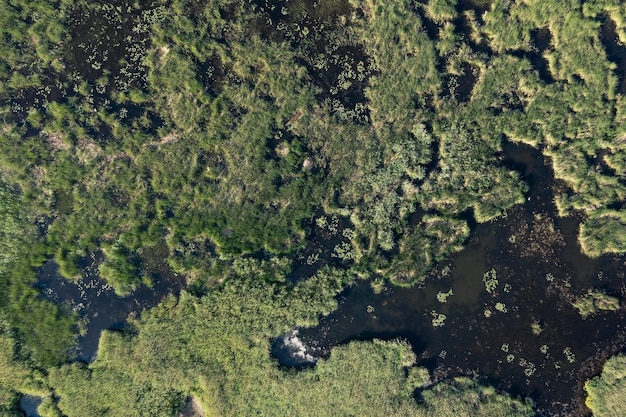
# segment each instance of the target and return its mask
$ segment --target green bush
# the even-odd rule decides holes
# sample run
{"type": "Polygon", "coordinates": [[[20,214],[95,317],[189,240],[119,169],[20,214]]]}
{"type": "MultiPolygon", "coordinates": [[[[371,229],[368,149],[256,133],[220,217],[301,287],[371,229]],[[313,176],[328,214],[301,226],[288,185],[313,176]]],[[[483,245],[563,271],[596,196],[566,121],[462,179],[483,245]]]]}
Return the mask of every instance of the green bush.
{"type": "Polygon", "coordinates": [[[601,375],[589,380],[585,384],[585,389],[587,393],[586,405],[591,409],[595,417],[617,417],[623,415],[623,397],[626,390],[626,358],[622,355],[618,355],[609,359],[605,364],[601,375]]]}

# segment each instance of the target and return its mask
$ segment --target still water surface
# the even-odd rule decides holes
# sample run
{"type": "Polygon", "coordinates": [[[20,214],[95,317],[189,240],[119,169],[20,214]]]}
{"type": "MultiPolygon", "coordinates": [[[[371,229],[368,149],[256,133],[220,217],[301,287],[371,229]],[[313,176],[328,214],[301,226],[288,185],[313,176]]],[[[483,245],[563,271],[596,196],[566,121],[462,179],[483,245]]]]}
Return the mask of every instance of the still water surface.
{"type": "Polygon", "coordinates": [[[30,395],[22,395],[19,401],[19,405],[20,409],[26,417],[40,417],[37,410],[39,406],[43,401],[42,397],[30,395]]]}
{"type": "Polygon", "coordinates": [[[439,264],[430,274],[420,289],[387,288],[380,294],[374,294],[368,282],[360,281],[341,295],[339,309],[322,320],[316,328],[299,329],[299,341],[309,347],[305,353],[320,356],[328,355],[331,347],[354,340],[403,338],[409,341],[418,357],[418,364],[429,368],[435,381],[462,375],[479,374],[498,389],[533,399],[540,412],[549,415],[583,416],[590,412],[584,405],[584,381],[600,372],[603,361],[626,346],[626,317],[622,308],[617,312],[602,312],[583,320],[571,302],[594,286],[624,300],[626,295],[624,258],[608,256],[593,260],[581,254],[575,237],[580,220],[574,217],[560,218],[555,213],[553,194],[563,186],[555,181],[540,152],[525,146],[506,144],[504,164],[521,172],[530,186],[526,203],[510,210],[504,218],[474,227],[464,251],[439,264]],[[491,292],[487,291],[483,276],[490,271],[497,283],[491,292]]]}

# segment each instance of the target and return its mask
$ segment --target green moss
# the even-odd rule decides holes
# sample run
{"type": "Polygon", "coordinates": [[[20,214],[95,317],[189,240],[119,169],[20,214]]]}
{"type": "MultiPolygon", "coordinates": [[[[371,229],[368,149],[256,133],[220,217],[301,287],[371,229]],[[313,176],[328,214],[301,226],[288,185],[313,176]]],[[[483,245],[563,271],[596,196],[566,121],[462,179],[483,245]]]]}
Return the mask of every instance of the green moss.
{"type": "MultiPolygon", "coordinates": [[[[74,318],[64,313],[60,307],[40,297],[38,292],[32,285],[36,280],[36,269],[42,262],[46,248],[37,240],[32,222],[33,214],[18,190],[0,181],[0,249],[0,303],[3,307],[2,326],[5,326],[5,320],[16,330],[18,336],[25,344],[22,354],[25,356],[32,355],[34,361],[44,366],[55,364],[65,359],[72,344],[72,328],[74,318]],[[28,251],[23,250],[27,245],[28,251]]],[[[9,350],[7,354],[12,354],[13,350],[9,350]]]]}

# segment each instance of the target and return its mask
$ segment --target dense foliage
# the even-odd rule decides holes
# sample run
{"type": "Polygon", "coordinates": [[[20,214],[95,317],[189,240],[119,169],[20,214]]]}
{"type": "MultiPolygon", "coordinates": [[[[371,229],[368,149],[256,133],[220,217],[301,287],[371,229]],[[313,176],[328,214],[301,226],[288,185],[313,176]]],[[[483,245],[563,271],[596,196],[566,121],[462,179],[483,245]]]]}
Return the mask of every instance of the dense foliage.
{"type": "MultiPolygon", "coordinates": [[[[65,360],[73,341],[73,329],[74,318],[58,306],[42,299],[38,291],[32,285],[36,278],[36,269],[44,260],[43,247],[36,235],[33,216],[30,209],[16,191],[0,181],[0,304],[3,308],[0,317],[4,331],[11,328],[7,322],[12,324],[20,337],[25,342],[24,353],[32,353],[35,360],[43,365],[55,364],[65,360]]],[[[12,348],[6,352],[13,352],[12,348]]]]}
{"type": "Polygon", "coordinates": [[[618,355],[609,359],[605,364],[601,375],[586,382],[585,387],[588,395],[586,403],[589,408],[593,411],[593,415],[599,417],[615,417],[623,415],[624,406],[623,403],[624,394],[626,391],[626,358],[622,355],[618,355]]]}
{"type": "MultiPolygon", "coordinates": [[[[580,230],[582,248],[592,256],[624,250],[620,204],[625,192],[620,178],[622,101],[615,66],[608,59],[614,52],[598,22],[618,30],[620,8],[607,3],[562,2],[571,19],[563,23],[534,3],[524,6],[498,2],[485,9],[434,1],[422,7],[404,1],[385,6],[372,1],[348,3],[327,1],[314,6],[302,1],[278,6],[229,0],[191,7],[180,1],[166,6],[157,0],[143,3],[78,3],[72,6],[33,3],[25,10],[7,3],[5,12],[21,22],[36,14],[37,24],[6,28],[4,66],[2,165],[6,183],[17,184],[39,210],[52,215],[48,243],[66,277],[78,275],[77,259],[99,247],[107,254],[101,273],[123,294],[138,286],[136,250],[165,236],[172,253],[186,252],[201,265],[205,256],[229,258],[260,250],[287,255],[306,244],[306,222],[318,206],[350,217],[356,228],[350,243],[363,272],[387,271],[389,279],[405,283],[419,282],[424,273],[408,274],[391,266],[392,254],[429,226],[409,219],[419,208],[452,223],[466,220],[468,208],[477,222],[490,221],[521,200],[526,189],[518,174],[499,165],[504,138],[540,146],[552,159],[556,175],[570,186],[556,198],[562,215],[580,209],[590,217],[580,230]],[[214,248],[195,258],[188,247],[194,241],[214,248]]],[[[440,254],[417,259],[405,270],[424,271],[440,254]]],[[[440,248],[443,255],[457,249],[457,240],[440,248]]]]}
{"type": "MultiPolygon", "coordinates": [[[[626,252],[626,185],[625,76],[626,8],[619,0],[473,1],[292,0],[126,1],[8,0],[0,3],[0,304],[2,308],[2,408],[13,409],[17,391],[52,390],[62,398],[48,397],[44,405],[50,415],[137,415],[174,413],[191,393],[212,413],[238,415],[307,415],[307,403],[320,415],[339,409],[361,414],[427,415],[468,414],[476,406],[487,416],[513,409],[526,416],[529,408],[465,380],[440,384],[422,392],[427,407],[418,407],[410,396],[417,385],[403,374],[413,364],[407,347],[400,343],[356,344],[336,349],[331,359],[306,372],[291,375],[268,360],[268,339],[297,324],[311,324],[335,307],[334,296],[357,275],[409,286],[421,282],[434,263],[463,248],[473,222],[490,222],[524,200],[527,189],[521,174],[509,166],[502,144],[507,141],[530,143],[550,158],[556,178],[563,180],[554,200],[561,215],[576,213],[585,219],[578,232],[581,249],[590,256],[626,252]],[[94,364],[61,364],[67,359],[76,328],[73,312],[44,300],[34,285],[37,268],[53,257],[68,280],[81,275],[81,259],[100,249],[105,257],[98,272],[123,296],[150,282],[142,251],[164,241],[169,265],[187,278],[193,291],[146,314],[126,333],[107,332],[102,339],[100,356],[94,364]],[[332,265],[298,277],[289,276],[298,254],[307,252],[320,225],[334,245],[332,265]]],[[[619,307],[616,299],[603,304],[597,293],[577,301],[582,315],[619,307]]],[[[310,253],[307,262],[315,264],[321,253],[310,253]]]]}
{"type": "MultiPolygon", "coordinates": [[[[349,243],[363,272],[387,269],[390,279],[405,282],[408,274],[389,269],[389,251],[404,244],[402,235],[422,234],[423,222],[412,228],[407,220],[420,206],[456,226],[459,214],[472,207],[479,221],[490,220],[521,199],[524,188],[518,176],[489,161],[499,150],[499,140],[488,141],[463,118],[431,120],[434,108],[423,100],[431,96],[438,107],[447,107],[436,47],[420,25],[420,17],[406,3],[386,8],[366,4],[360,6],[372,16],[359,15],[347,4],[330,2],[316,9],[299,2],[275,16],[267,6],[228,1],[190,10],[176,3],[167,8],[157,2],[142,4],[78,4],[53,20],[65,19],[66,32],[56,38],[50,62],[41,60],[36,48],[27,57],[38,64],[44,90],[14,81],[5,93],[3,161],[7,181],[18,184],[37,208],[53,217],[47,240],[66,277],[78,275],[78,258],[99,247],[107,254],[100,271],[122,295],[138,286],[136,250],[165,236],[172,253],[187,252],[186,273],[207,256],[229,258],[261,250],[287,254],[306,244],[305,224],[317,207],[350,217],[356,229],[349,243]],[[195,242],[215,248],[196,257],[187,247],[195,242]],[[388,45],[401,31],[412,32],[391,49],[388,45]],[[406,61],[407,50],[420,51],[406,61]],[[106,20],[102,28],[92,23],[106,20]]],[[[433,254],[413,262],[409,283],[419,281],[431,262],[459,247],[445,244],[433,254]]],[[[33,68],[7,60],[8,72],[31,80],[33,68]]],[[[42,26],[53,22],[41,11],[42,26]]]]}
{"type": "Polygon", "coordinates": [[[333,349],[330,359],[319,361],[315,367],[297,372],[277,367],[268,352],[272,336],[289,329],[293,324],[306,325],[315,322],[318,313],[333,310],[335,302],[333,297],[349,276],[337,270],[327,269],[286,292],[280,284],[261,285],[251,273],[229,281],[220,289],[200,299],[184,294],[178,299],[169,299],[145,315],[132,336],[107,331],[101,339],[98,359],[92,364],[73,363],[51,371],[49,381],[60,399],[58,406],[64,416],[115,416],[174,415],[190,393],[209,415],[232,416],[282,416],[286,415],[309,416],[363,415],[380,416],[446,416],[450,415],[513,416],[533,416],[532,407],[466,380],[440,384],[423,391],[426,406],[419,406],[412,398],[413,391],[429,385],[428,371],[413,367],[415,358],[408,344],[395,341],[358,342],[333,349]],[[327,288],[324,294],[318,294],[318,288],[327,288]]]}

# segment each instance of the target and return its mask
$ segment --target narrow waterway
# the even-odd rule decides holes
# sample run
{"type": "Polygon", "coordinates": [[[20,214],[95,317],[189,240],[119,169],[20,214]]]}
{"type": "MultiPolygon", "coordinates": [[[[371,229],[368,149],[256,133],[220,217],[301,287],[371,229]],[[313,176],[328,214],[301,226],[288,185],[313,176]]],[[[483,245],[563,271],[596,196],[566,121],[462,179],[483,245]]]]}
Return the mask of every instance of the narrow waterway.
{"type": "Polygon", "coordinates": [[[587,379],[600,373],[603,362],[626,345],[626,316],[623,308],[616,312],[600,312],[583,319],[572,303],[591,288],[597,288],[624,301],[626,292],[624,259],[619,257],[588,258],[580,253],[576,238],[579,219],[557,217],[552,196],[563,185],[554,181],[551,168],[546,164],[540,152],[529,147],[507,143],[505,147],[504,164],[522,173],[530,188],[525,204],[512,208],[504,218],[475,227],[464,251],[441,263],[430,273],[422,287],[409,289],[387,287],[381,294],[375,294],[367,281],[360,281],[341,295],[339,309],[323,319],[316,328],[299,329],[298,342],[308,346],[307,350],[297,349],[300,355],[326,356],[332,346],[355,340],[404,338],[410,342],[418,357],[418,364],[430,369],[434,382],[455,376],[479,374],[500,390],[533,399],[540,414],[555,416],[582,416],[590,414],[584,403],[583,384],[587,379]]]}

